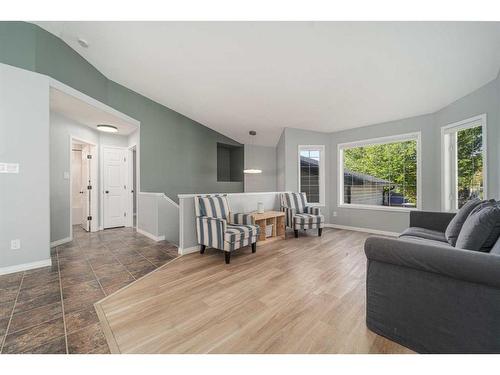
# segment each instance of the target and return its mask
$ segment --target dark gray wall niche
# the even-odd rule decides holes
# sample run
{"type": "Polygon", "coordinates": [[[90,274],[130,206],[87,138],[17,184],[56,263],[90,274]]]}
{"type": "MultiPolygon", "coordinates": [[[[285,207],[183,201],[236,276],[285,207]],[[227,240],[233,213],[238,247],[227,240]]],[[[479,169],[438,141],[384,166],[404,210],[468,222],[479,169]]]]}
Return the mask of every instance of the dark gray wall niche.
{"type": "Polygon", "coordinates": [[[217,182],[243,182],[244,157],[244,147],[221,143],[217,142],[217,182]]]}

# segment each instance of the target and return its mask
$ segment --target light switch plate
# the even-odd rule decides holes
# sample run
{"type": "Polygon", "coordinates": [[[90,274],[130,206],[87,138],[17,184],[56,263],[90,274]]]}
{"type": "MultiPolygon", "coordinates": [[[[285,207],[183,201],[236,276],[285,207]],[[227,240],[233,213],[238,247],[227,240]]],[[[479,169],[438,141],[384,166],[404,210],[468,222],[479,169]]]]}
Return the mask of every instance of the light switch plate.
{"type": "Polygon", "coordinates": [[[0,163],[0,173],[5,173],[18,174],[19,172],[19,164],[17,163],[0,163]]]}
{"type": "Polygon", "coordinates": [[[70,178],[70,174],[69,172],[65,172],[63,173],[63,177],[65,180],[69,180],[70,178]]]}

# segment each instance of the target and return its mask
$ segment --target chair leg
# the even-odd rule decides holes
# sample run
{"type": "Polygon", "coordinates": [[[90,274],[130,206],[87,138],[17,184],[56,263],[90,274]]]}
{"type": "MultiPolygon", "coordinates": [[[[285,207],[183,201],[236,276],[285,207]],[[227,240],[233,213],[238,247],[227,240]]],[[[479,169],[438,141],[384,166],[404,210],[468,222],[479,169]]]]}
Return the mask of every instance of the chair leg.
{"type": "Polygon", "coordinates": [[[252,253],[255,253],[256,251],[256,242],[252,243],[252,253]]]}
{"type": "Polygon", "coordinates": [[[231,253],[227,251],[223,252],[225,253],[225,262],[226,264],[230,264],[230,259],[231,253]]]}
{"type": "Polygon", "coordinates": [[[206,247],[206,245],[201,245],[200,248],[200,254],[204,254],[206,247]]]}
{"type": "Polygon", "coordinates": [[[295,238],[298,238],[299,234],[299,232],[296,228],[296,230],[294,230],[295,236],[295,238]]]}
{"type": "Polygon", "coordinates": [[[318,228],[318,236],[321,237],[322,233],[322,228],[318,228]]]}

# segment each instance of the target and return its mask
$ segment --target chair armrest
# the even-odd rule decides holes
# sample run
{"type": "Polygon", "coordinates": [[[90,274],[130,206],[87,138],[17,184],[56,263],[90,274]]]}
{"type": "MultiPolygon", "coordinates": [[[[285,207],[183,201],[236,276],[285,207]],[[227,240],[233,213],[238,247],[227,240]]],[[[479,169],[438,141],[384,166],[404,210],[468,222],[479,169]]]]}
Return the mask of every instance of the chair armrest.
{"type": "Polygon", "coordinates": [[[380,237],[374,236],[367,239],[365,243],[365,253],[369,261],[376,261],[438,274],[459,280],[488,285],[500,289],[500,256],[481,252],[458,249],[445,245],[437,245],[425,243],[425,240],[410,240],[380,237]]]}
{"type": "Polygon", "coordinates": [[[198,243],[204,245],[211,247],[214,247],[219,249],[223,249],[224,243],[224,234],[226,230],[227,225],[227,221],[223,219],[204,216],[196,216],[197,223],[198,243]]]}
{"type": "Polygon", "coordinates": [[[234,213],[230,213],[229,220],[230,224],[239,224],[248,225],[252,224],[252,215],[250,214],[234,213]]]}
{"type": "Polygon", "coordinates": [[[410,227],[419,227],[442,232],[446,232],[445,231],[448,225],[455,215],[454,213],[442,212],[420,211],[410,211],[410,227]]]}
{"type": "Polygon", "coordinates": [[[282,213],[283,212],[285,212],[286,226],[288,227],[292,227],[293,229],[293,218],[296,213],[297,210],[295,208],[291,208],[283,206],[281,208],[282,213]]]}
{"type": "Polygon", "coordinates": [[[321,215],[321,212],[319,207],[311,206],[306,206],[305,208],[305,212],[309,214],[316,215],[321,215]]]}

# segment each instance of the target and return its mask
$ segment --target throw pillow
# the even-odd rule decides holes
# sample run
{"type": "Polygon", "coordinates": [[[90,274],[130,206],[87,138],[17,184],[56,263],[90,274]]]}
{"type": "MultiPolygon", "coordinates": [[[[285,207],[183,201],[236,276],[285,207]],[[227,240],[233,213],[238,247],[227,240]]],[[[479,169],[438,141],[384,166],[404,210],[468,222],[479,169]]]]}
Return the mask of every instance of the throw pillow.
{"type": "Polygon", "coordinates": [[[457,213],[446,228],[445,235],[446,239],[450,245],[455,246],[458,237],[461,229],[464,223],[469,215],[475,207],[476,207],[483,202],[479,198],[475,198],[470,200],[464,204],[457,213]]]}
{"type": "Polygon", "coordinates": [[[470,214],[463,225],[456,242],[456,247],[459,248],[486,252],[490,251],[500,235],[500,207],[494,202],[487,202],[475,208],[470,214]]]}

